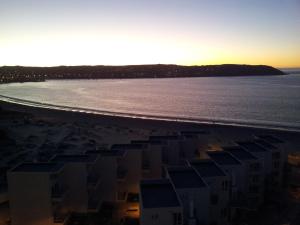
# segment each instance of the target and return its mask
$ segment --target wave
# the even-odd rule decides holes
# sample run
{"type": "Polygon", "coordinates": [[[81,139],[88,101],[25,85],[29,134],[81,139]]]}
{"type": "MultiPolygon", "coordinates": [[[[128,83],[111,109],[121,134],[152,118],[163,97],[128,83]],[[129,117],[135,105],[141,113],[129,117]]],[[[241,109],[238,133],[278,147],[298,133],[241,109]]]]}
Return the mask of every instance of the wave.
{"type": "Polygon", "coordinates": [[[284,124],[280,122],[268,121],[263,121],[251,122],[239,120],[225,119],[198,118],[180,117],[172,117],[152,115],[133,113],[114,112],[110,111],[92,109],[86,108],[65,106],[46,103],[37,102],[23,99],[0,95],[0,101],[33,107],[66,111],[84,113],[91,114],[95,114],[109,116],[115,116],[127,118],[134,118],[155,120],[168,121],[181,122],[199,124],[206,124],[223,125],[244,127],[259,128],[279,130],[296,132],[300,132],[300,127],[284,124]]]}

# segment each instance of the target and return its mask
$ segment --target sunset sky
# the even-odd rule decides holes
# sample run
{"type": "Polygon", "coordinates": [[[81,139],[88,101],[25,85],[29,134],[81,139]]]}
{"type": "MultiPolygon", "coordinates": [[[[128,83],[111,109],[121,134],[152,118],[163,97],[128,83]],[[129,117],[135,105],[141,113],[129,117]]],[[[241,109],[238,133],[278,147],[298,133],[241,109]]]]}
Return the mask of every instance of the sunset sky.
{"type": "Polygon", "coordinates": [[[191,65],[234,63],[251,64],[266,64],[277,67],[300,67],[300,0],[153,0],[93,0],[44,0],[0,0],[0,65],[48,66],[59,65],[97,65],[154,64],[161,63],[191,65]]]}

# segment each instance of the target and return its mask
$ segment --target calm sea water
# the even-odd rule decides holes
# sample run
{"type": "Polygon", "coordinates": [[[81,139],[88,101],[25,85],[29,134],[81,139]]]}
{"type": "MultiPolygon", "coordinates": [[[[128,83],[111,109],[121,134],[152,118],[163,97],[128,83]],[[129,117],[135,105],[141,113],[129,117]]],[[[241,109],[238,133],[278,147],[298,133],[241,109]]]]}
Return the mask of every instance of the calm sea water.
{"type": "Polygon", "coordinates": [[[38,83],[17,83],[0,85],[0,95],[43,103],[48,103],[56,105],[110,112],[172,118],[177,119],[183,119],[257,125],[291,128],[300,130],[300,74],[292,74],[294,75],[263,77],[221,77],[154,79],[96,80],[55,80],[38,83]]]}

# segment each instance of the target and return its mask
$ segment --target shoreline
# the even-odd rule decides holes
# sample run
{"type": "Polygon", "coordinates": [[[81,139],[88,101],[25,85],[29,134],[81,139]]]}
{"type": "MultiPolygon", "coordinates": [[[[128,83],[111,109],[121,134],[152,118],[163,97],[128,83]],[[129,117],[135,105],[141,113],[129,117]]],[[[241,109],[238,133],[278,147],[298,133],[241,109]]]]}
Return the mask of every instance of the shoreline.
{"type": "Polygon", "coordinates": [[[212,127],[216,126],[229,127],[237,127],[242,128],[255,129],[268,130],[276,132],[285,132],[296,133],[300,134],[300,130],[296,127],[294,128],[286,126],[277,126],[273,124],[263,124],[239,123],[232,121],[227,121],[204,119],[183,118],[167,117],[151,115],[134,114],[118,112],[103,111],[97,110],[66,106],[55,105],[47,103],[41,103],[33,101],[16,98],[0,95],[0,106],[8,107],[8,109],[12,108],[17,111],[27,112],[31,114],[34,112],[42,110],[44,114],[48,114],[52,112],[60,113],[62,112],[76,114],[83,116],[84,115],[93,115],[93,117],[98,117],[98,120],[101,116],[105,120],[118,120],[120,123],[120,120],[129,120],[139,121],[143,123],[169,123],[171,124],[178,123],[187,125],[188,127],[201,126],[208,126],[212,127]]]}

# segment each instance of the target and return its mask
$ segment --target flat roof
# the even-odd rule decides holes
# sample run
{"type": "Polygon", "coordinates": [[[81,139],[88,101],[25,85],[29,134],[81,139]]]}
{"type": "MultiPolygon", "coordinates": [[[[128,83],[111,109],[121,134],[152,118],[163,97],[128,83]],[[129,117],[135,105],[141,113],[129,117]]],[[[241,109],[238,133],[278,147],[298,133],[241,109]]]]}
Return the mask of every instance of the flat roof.
{"type": "Polygon", "coordinates": [[[226,151],[233,155],[235,157],[239,159],[240,160],[254,160],[258,158],[256,157],[249,152],[247,151],[243,148],[239,146],[225,146],[227,147],[222,147],[224,151],[226,151]]]}
{"type": "Polygon", "coordinates": [[[254,143],[256,143],[267,149],[271,150],[275,150],[278,148],[272,144],[271,144],[268,142],[262,139],[258,139],[254,141],[256,142],[254,143]]]}
{"type": "Polygon", "coordinates": [[[91,163],[95,162],[97,158],[95,157],[91,154],[57,154],[59,155],[55,155],[51,160],[53,162],[82,162],[91,163]]]}
{"type": "Polygon", "coordinates": [[[143,144],[132,143],[130,144],[115,144],[111,146],[111,150],[131,150],[142,149],[146,146],[143,144]]]}
{"type": "Polygon", "coordinates": [[[222,165],[238,165],[242,163],[239,161],[229,153],[224,151],[207,151],[207,153],[217,164],[222,165]]]}
{"type": "Polygon", "coordinates": [[[144,208],[155,208],[174,207],[181,207],[180,202],[176,193],[172,185],[168,179],[160,179],[158,180],[144,180],[140,182],[140,190],[141,200],[144,208]]]}
{"type": "Polygon", "coordinates": [[[193,160],[189,161],[190,165],[203,177],[213,177],[226,176],[225,172],[218,166],[216,164],[213,160],[209,159],[201,159],[197,160],[193,160]]]}
{"type": "Polygon", "coordinates": [[[176,188],[180,189],[189,188],[199,188],[206,187],[206,185],[202,179],[193,168],[185,166],[181,166],[183,167],[168,167],[167,170],[170,177],[171,181],[175,187],[176,188]]]}
{"type": "Polygon", "coordinates": [[[247,141],[243,142],[237,142],[237,144],[241,146],[247,150],[251,152],[266,152],[267,150],[261,146],[252,141],[247,141]]]}
{"type": "Polygon", "coordinates": [[[13,172],[37,172],[52,173],[57,172],[62,169],[64,165],[61,163],[22,163],[10,171],[13,172]]]}
{"type": "Polygon", "coordinates": [[[277,144],[284,143],[284,141],[280,139],[279,138],[272,135],[258,135],[257,137],[266,141],[272,144],[277,144]]]}

